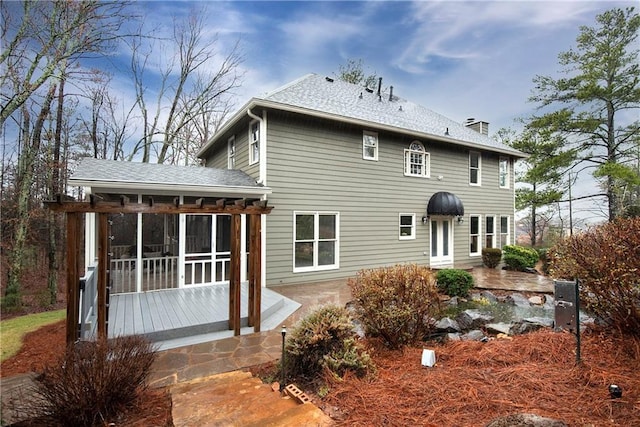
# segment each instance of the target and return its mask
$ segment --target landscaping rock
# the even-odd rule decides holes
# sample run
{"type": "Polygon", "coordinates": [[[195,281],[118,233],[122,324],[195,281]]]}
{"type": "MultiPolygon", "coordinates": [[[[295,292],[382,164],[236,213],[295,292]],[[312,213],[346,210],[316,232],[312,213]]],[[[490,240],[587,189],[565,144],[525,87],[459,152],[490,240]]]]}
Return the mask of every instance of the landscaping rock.
{"type": "Polygon", "coordinates": [[[543,417],[533,414],[513,414],[503,417],[497,418],[490,422],[486,427],[568,427],[568,425],[562,421],[543,417]]]}
{"type": "Polygon", "coordinates": [[[511,335],[518,335],[526,333],[535,331],[544,327],[553,327],[554,320],[540,317],[532,317],[530,318],[526,318],[519,322],[515,322],[510,329],[511,335]]]}
{"type": "Polygon", "coordinates": [[[435,327],[438,332],[446,332],[450,333],[455,332],[461,332],[461,329],[458,323],[454,320],[448,317],[446,317],[439,320],[435,323],[435,327]]]}
{"type": "Polygon", "coordinates": [[[506,297],[505,302],[509,304],[524,307],[530,307],[531,305],[528,299],[523,295],[519,293],[514,293],[506,297]]]}
{"type": "Polygon", "coordinates": [[[499,300],[498,299],[492,292],[485,290],[480,293],[481,297],[483,297],[489,301],[491,303],[495,303],[499,300]]]}
{"type": "Polygon", "coordinates": [[[447,305],[453,307],[457,307],[459,303],[459,297],[455,296],[456,297],[452,297],[447,301],[447,305]]]}
{"type": "Polygon", "coordinates": [[[549,295],[545,295],[545,299],[544,303],[543,308],[549,310],[555,310],[555,300],[553,296],[549,295]]]}
{"type": "Polygon", "coordinates": [[[539,296],[536,295],[529,298],[528,301],[533,305],[537,305],[539,306],[544,304],[544,300],[543,297],[539,296]]]}
{"type": "Polygon", "coordinates": [[[504,334],[509,335],[512,325],[511,323],[507,323],[501,322],[499,323],[489,323],[485,325],[485,328],[488,333],[493,334],[500,334],[500,333],[504,334]]]}
{"type": "Polygon", "coordinates": [[[486,337],[482,331],[478,330],[472,330],[467,333],[460,336],[460,339],[464,341],[482,341],[486,339],[486,337]]]}
{"type": "Polygon", "coordinates": [[[483,313],[479,310],[472,309],[468,309],[459,314],[456,320],[462,330],[478,328],[482,327],[486,324],[494,320],[494,317],[488,314],[483,313]]]}
{"type": "Polygon", "coordinates": [[[446,335],[446,339],[449,341],[460,341],[461,339],[461,334],[459,333],[449,333],[446,335]]]}

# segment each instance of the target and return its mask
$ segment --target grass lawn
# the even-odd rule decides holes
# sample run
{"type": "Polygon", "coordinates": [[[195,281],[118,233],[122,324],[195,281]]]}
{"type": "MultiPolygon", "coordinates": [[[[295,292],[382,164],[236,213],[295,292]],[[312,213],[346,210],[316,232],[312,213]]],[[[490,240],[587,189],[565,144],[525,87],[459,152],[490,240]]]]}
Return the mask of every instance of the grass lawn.
{"type": "Polygon", "coordinates": [[[23,338],[26,334],[35,330],[42,326],[54,323],[65,318],[66,310],[62,310],[50,311],[28,315],[0,321],[0,335],[1,351],[0,362],[4,361],[17,353],[21,347],[23,338]]]}

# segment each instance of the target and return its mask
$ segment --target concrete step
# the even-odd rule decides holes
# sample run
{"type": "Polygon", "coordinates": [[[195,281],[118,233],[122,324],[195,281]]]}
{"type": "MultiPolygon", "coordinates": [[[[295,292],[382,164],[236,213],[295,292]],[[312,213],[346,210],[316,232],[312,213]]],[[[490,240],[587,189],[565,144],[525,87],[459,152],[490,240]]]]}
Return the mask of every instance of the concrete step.
{"type": "Polygon", "coordinates": [[[330,418],[314,405],[310,403],[300,404],[296,399],[281,396],[280,392],[274,392],[269,385],[265,384],[259,379],[251,376],[250,372],[234,371],[175,385],[171,389],[173,404],[172,413],[174,425],[178,427],[185,426],[277,426],[329,426],[333,424],[330,418]]]}

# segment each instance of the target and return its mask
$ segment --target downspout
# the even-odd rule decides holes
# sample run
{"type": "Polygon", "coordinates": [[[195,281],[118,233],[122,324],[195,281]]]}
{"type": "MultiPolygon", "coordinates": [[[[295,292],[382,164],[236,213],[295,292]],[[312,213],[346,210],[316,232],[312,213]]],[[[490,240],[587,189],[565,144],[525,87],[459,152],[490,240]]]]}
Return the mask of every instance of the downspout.
{"type": "MultiPolygon", "coordinates": [[[[259,178],[257,182],[265,186],[267,185],[267,166],[266,133],[266,119],[253,114],[250,108],[247,108],[247,115],[260,123],[259,146],[260,153],[259,166],[259,178]]],[[[266,275],[267,263],[266,259],[267,237],[267,215],[262,214],[261,217],[261,264],[261,283],[262,287],[266,287],[266,275]]],[[[267,196],[263,194],[262,199],[266,200],[267,196]]],[[[263,115],[266,115],[266,111],[263,110],[263,115]]]]}

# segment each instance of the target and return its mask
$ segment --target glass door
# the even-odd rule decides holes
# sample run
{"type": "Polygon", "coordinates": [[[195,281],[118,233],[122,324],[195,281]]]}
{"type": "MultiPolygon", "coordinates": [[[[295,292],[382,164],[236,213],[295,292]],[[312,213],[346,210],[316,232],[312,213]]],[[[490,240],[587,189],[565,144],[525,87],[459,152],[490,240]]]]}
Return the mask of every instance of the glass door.
{"type": "Polygon", "coordinates": [[[444,217],[442,218],[431,218],[430,225],[430,263],[431,267],[438,266],[448,265],[453,263],[453,234],[452,219],[449,217],[444,217]]]}

